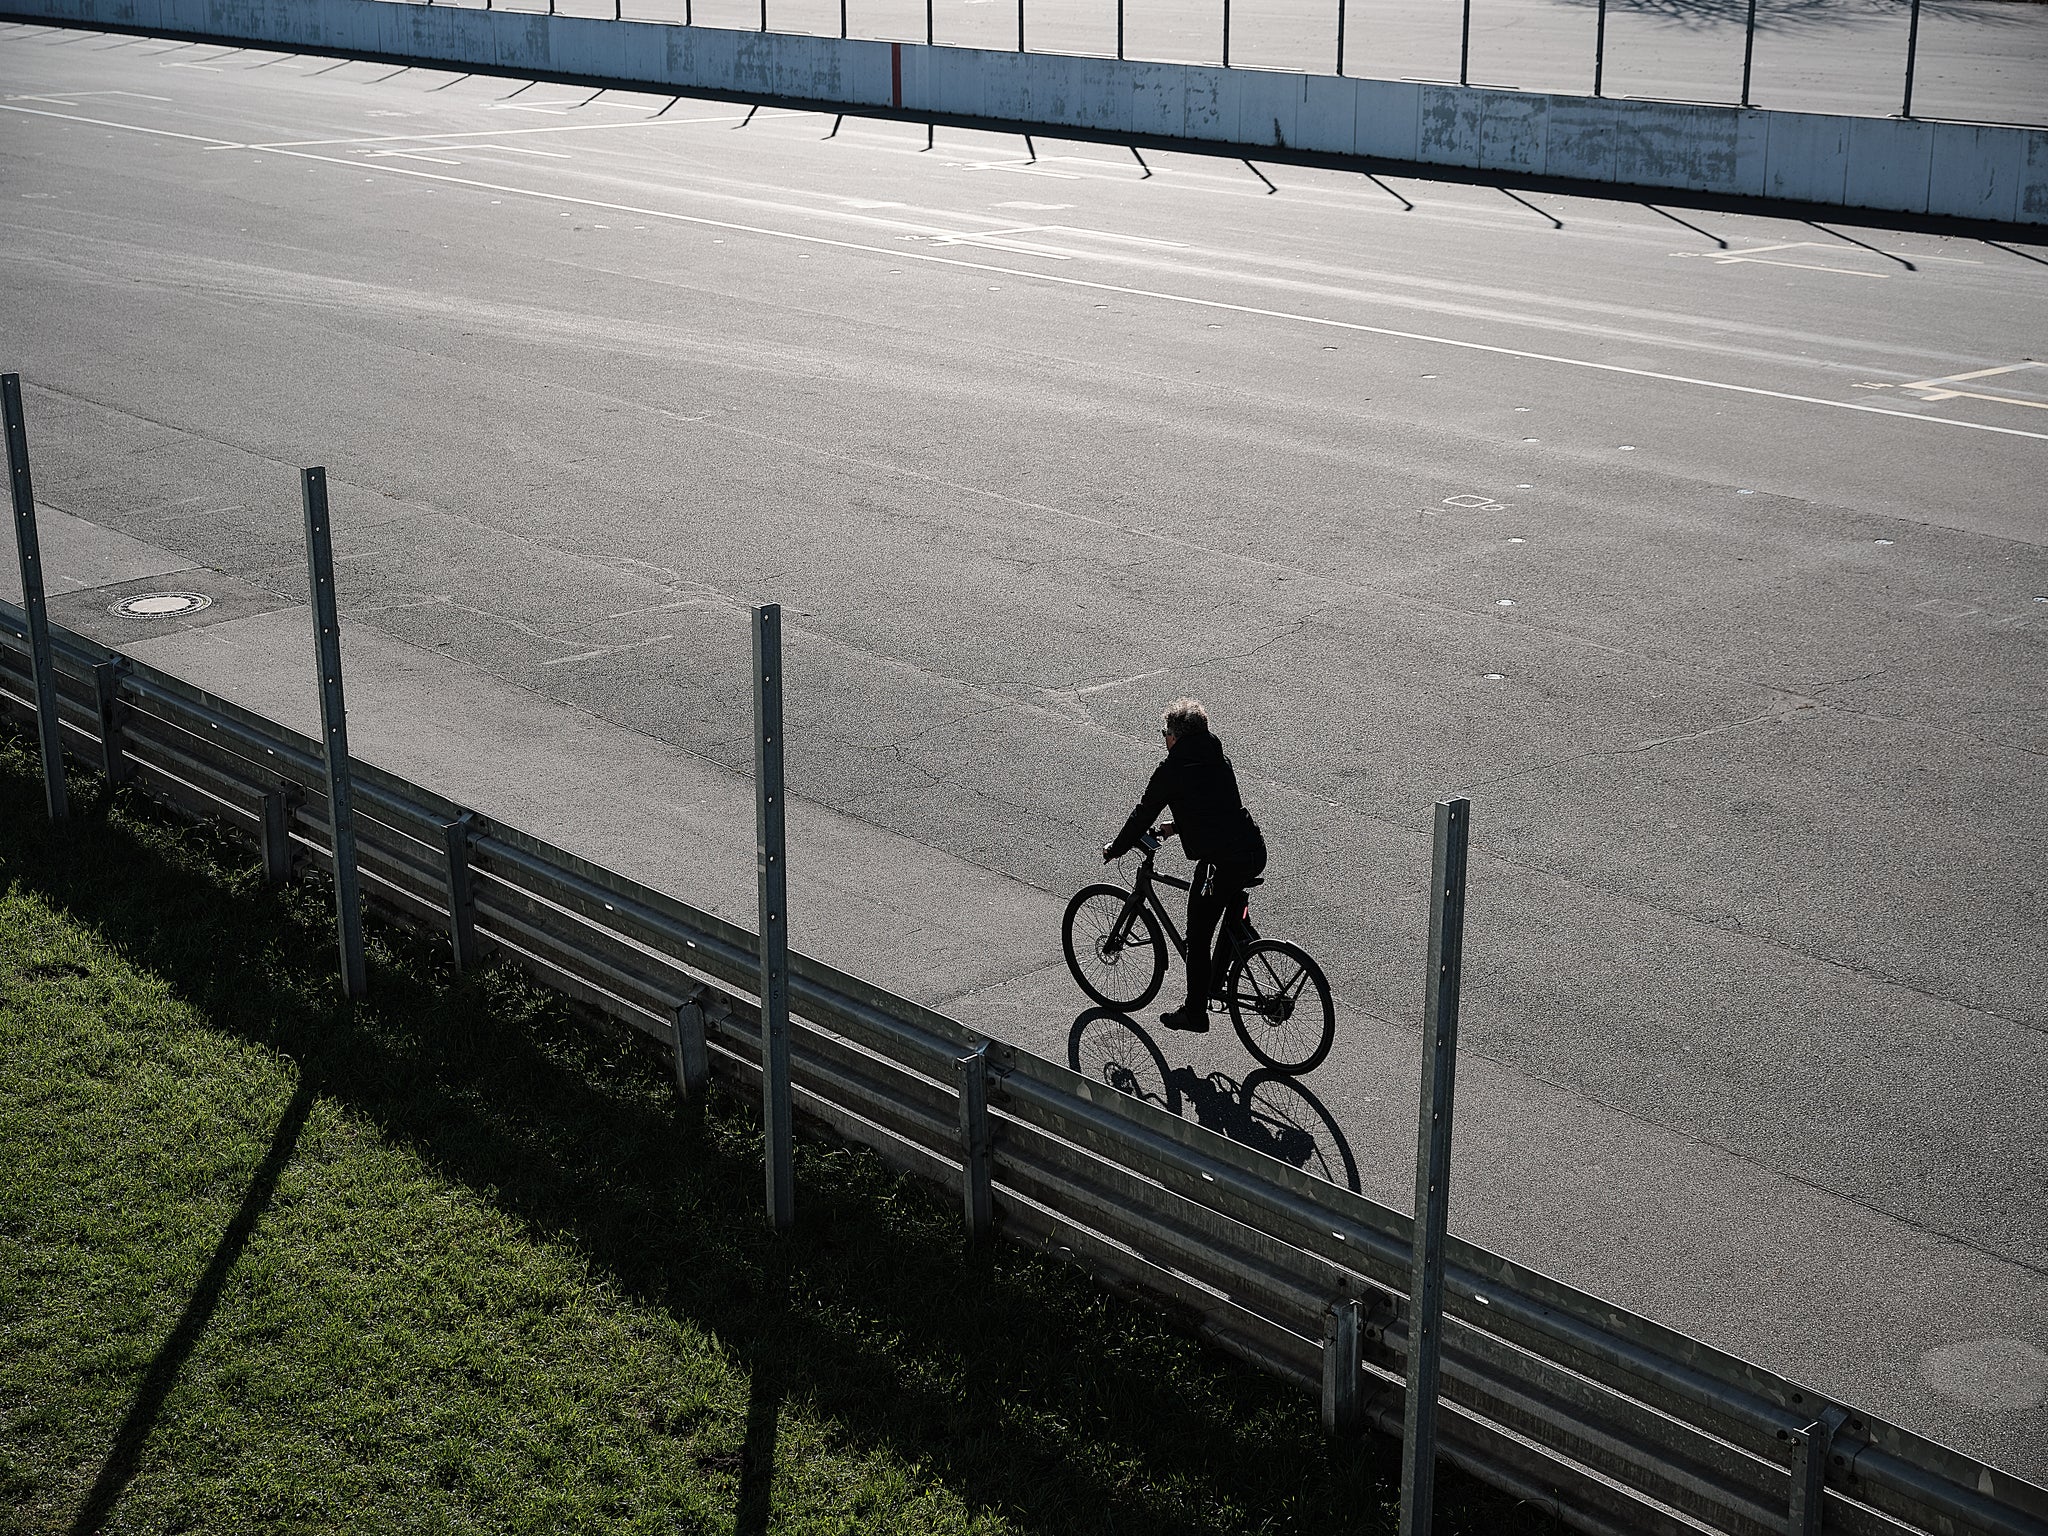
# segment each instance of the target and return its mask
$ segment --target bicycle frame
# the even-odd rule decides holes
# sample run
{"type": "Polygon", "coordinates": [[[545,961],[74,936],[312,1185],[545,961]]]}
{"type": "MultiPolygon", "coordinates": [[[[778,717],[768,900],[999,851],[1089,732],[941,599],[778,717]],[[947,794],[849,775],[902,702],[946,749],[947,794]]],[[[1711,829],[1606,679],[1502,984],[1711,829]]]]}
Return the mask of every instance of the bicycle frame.
{"type": "MultiPolygon", "coordinates": [[[[1154,865],[1158,842],[1154,839],[1149,847],[1142,844],[1144,855],[1133,884],[1130,898],[1108,936],[1109,942],[1119,948],[1126,942],[1139,910],[1146,905],[1150,906],[1184,965],[1187,961],[1187,942],[1155,888],[1161,884],[1192,893],[1194,882],[1158,871],[1154,865]]],[[[1227,911],[1222,916],[1221,923],[1231,961],[1242,954],[1249,940],[1255,936],[1243,911],[1227,911]]]]}

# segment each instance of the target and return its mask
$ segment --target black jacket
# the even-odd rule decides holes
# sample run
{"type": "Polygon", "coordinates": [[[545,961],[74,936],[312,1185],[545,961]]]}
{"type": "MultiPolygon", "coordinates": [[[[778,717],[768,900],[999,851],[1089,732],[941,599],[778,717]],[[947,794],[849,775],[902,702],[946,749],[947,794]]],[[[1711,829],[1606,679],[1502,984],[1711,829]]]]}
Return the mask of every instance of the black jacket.
{"type": "Polygon", "coordinates": [[[1206,731],[1177,739],[1151,777],[1144,795],[1107,851],[1111,858],[1129,850],[1165,808],[1170,808],[1186,857],[1229,865],[1263,864],[1265,846],[1259,828],[1241,801],[1234,772],[1215,735],[1206,731]]]}

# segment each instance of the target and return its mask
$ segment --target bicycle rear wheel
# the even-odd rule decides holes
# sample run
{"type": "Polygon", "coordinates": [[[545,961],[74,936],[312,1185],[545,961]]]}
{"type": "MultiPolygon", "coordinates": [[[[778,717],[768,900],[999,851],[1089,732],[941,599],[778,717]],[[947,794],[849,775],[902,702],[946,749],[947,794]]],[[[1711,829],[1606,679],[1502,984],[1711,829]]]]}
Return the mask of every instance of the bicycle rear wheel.
{"type": "Polygon", "coordinates": [[[1063,942],[1068,966],[1083,991],[1103,1006],[1127,1012],[1142,1007],[1156,995],[1164,978],[1167,963],[1164,938],[1150,909],[1140,903],[1133,908],[1132,892],[1113,884],[1098,884],[1083,888],[1070,902],[1063,921],[1063,942]]]}
{"type": "Polygon", "coordinates": [[[1236,1033],[1253,1057],[1278,1072],[1294,1074],[1310,1072],[1326,1058],[1334,1039],[1334,1014],[1328,984],[1316,962],[1295,944],[1275,940],[1259,940],[1245,949],[1230,973],[1226,996],[1236,1033]]]}

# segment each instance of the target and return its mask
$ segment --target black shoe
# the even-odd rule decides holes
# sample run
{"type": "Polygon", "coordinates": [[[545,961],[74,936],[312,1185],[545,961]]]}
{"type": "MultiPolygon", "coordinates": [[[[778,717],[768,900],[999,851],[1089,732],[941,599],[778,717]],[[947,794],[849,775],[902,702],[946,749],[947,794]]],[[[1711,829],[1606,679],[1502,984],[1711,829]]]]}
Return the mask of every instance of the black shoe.
{"type": "Polygon", "coordinates": [[[1206,1032],[1210,1026],[1205,1010],[1185,1003],[1182,1007],[1161,1015],[1161,1023],[1173,1030],[1196,1033],[1206,1032]]]}

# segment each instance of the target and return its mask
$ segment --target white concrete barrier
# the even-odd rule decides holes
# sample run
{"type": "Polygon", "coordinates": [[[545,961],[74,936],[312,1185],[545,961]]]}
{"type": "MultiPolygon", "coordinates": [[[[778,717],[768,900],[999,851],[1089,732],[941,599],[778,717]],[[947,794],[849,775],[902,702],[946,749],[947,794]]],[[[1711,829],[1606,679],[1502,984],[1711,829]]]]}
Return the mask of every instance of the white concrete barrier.
{"type": "Polygon", "coordinates": [[[1069,128],[1593,182],[2048,225],[2048,130],[1582,97],[1402,82],[902,44],[413,4],[395,0],[0,0],[6,17],[171,33],[275,47],[331,51],[659,89],[718,92],[989,121],[1028,131],[1069,128]]]}

